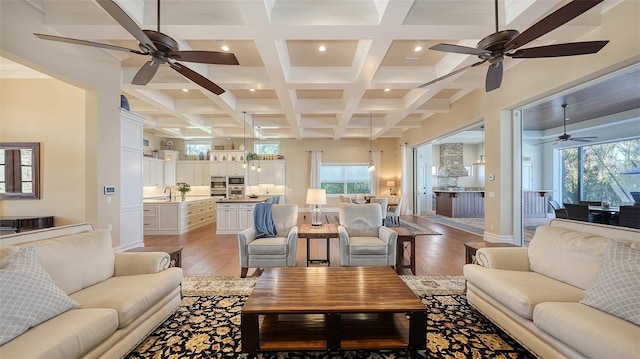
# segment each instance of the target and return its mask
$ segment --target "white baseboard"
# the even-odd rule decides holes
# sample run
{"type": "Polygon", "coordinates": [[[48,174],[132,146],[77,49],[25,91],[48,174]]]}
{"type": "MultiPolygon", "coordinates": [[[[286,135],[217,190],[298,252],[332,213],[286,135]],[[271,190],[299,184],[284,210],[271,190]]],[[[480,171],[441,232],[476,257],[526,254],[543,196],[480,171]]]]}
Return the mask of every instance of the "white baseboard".
{"type": "Polygon", "coordinates": [[[502,235],[491,233],[490,233],[485,230],[484,234],[483,239],[489,242],[504,243],[509,243],[513,244],[514,242],[514,236],[512,235],[502,235]]]}

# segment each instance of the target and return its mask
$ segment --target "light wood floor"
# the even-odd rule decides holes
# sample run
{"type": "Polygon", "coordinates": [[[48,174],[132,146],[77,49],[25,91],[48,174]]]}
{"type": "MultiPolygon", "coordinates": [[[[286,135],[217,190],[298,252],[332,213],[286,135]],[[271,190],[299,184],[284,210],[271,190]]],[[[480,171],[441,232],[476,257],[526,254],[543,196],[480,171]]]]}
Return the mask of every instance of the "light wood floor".
{"type": "MultiPolygon", "coordinates": [[[[185,276],[239,276],[240,272],[238,254],[237,235],[215,235],[216,229],[215,224],[210,224],[181,235],[144,235],[145,246],[183,246],[182,266],[185,276]]],[[[463,231],[434,222],[427,219],[411,216],[402,216],[404,220],[411,221],[443,234],[416,237],[416,275],[461,275],[465,259],[464,242],[483,241],[481,236],[463,231]]],[[[311,240],[311,258],[325,258],[326,240],[311,240]]],[[[306,239],[300,239],[298,244],[296,266],[306,266],[306,239]]],[[[338,239],[331,239],[331,266],[339,266],[339,260],[338,239]]],[[[301,212],[299,224],[309,220],[301,212]]],[[[401,274],[411,274],[409,269],[404,269],[401,274]]],[[[254,274],[254,269],[249,269],[249,275],[254,274]]]]}

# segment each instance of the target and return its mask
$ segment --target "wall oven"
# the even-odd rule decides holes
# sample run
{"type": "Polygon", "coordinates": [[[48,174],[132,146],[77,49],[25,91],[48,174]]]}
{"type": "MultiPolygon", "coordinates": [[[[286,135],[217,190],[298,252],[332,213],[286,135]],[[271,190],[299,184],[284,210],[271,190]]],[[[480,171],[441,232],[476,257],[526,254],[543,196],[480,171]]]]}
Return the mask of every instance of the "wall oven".
{"type": "Polygon", "coordinates": [[[229,186],[228,189],[228,194],[229,192],[228,198],[241,198],[245,196],[245,193],[244,186],[229,186]]]}
{"type": "Polygon", "coordinates": [[[227,188],[226,178],[224,177],[218,177],[212,176],[211,179],[211,196],[218,197],[226,197],[227,193],[227,188]]]}
{"type": "Polygon", "coordinates": [[[229,186],[244,186],[244,176],[229,176],[227,182],[229,186]]]}

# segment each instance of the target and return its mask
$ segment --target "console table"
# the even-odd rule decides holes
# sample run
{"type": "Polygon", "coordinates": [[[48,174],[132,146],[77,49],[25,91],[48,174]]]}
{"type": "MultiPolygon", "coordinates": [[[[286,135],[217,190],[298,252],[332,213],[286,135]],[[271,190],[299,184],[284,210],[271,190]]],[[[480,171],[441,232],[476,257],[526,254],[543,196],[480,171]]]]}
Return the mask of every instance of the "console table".
{"type": "Polygon", "coordinates": [[[2,216],[0,219],[0,230],[12,230],[18,233],[26,229],[30,230],[48,228],[54,226],[54,216],[2,216]]]}

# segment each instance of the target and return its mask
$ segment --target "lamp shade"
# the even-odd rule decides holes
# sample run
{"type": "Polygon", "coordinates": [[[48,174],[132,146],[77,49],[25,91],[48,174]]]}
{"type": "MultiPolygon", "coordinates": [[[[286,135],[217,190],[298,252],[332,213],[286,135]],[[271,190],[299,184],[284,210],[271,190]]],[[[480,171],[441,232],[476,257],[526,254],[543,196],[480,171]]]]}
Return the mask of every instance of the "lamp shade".
{"type": "Polygon", "coordinates": [[[326,204],[326,193],[325,189],[308,189],[306,199],[306,203],[309,204],[318,205],[322,204],[322,205],[326,204]]]}
{"type": "Polygon", "coordinates": [[[389,181],[387,181],[386,184],[387,187],[394,187],[396,186],[395,181],[391,180],[389,181]]]}

